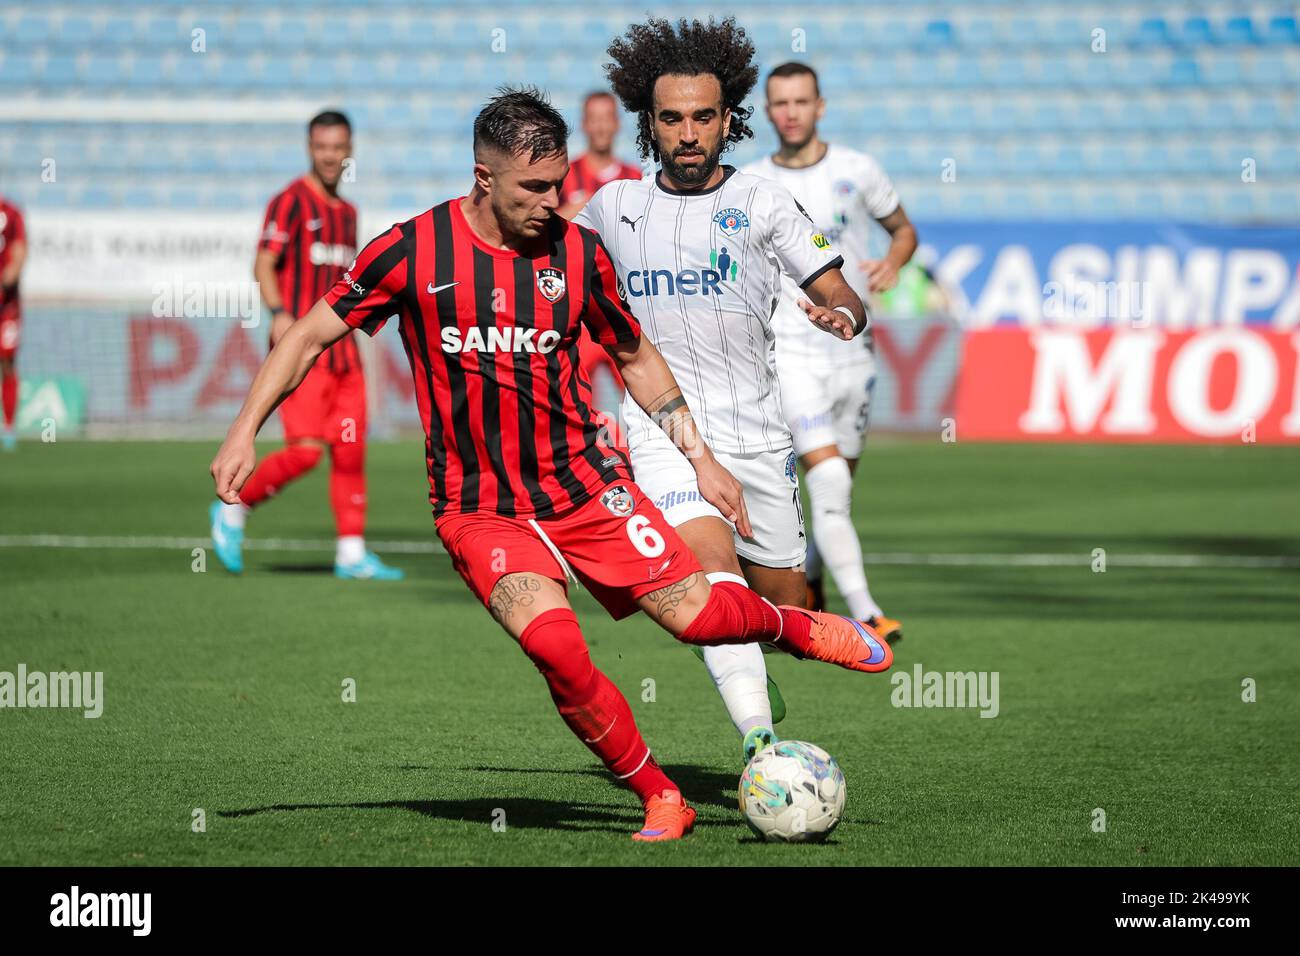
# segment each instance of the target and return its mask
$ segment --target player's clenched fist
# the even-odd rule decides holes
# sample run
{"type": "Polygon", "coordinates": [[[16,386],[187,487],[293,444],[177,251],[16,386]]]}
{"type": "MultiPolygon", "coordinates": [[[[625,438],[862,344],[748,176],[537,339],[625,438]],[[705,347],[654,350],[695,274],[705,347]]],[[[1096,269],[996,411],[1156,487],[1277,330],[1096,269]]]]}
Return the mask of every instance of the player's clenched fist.
{"type": "Polygon", "coordinates": [[[748,538],[753,536],[745,504],[741,483],[711,455],[695,462],[697,486],[702,496],[732,522],[741,537],[748,538]]]}
{"type": "Polygon", "coordinates": [[[854,320],[846,310],[834,309],[815,305],[808,300],[800,298],[798,304],[812,323],[825,331],[829,332],[844,340],[849,340],[854,337],[856,329],[854,320]]]}
{"type": "Polygon", "coordinates": [[[253,440],[228,436],[221,446],[210,467],[210,472],[215,481],[216,495],[223,501],[229,504],[236,504],[240,502],[238,493],[253,470],[256,460],[253,440]]]}

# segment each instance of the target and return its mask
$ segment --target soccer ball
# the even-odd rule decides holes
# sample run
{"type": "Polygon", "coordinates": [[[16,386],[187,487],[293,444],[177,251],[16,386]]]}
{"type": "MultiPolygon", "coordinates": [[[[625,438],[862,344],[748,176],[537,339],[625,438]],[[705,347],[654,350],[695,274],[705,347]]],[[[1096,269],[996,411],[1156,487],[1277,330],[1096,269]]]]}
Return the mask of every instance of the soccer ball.
{"type": "Polygon", "coordinates": [[[845,779],[836,761],[821,748],[803,741],[781,741],[758,752],[749,763],[739,780],[739,806],[750,828],[764,840],[779,842],[819,841],[826,838],[838,825],[846,800],[845,779]]]}

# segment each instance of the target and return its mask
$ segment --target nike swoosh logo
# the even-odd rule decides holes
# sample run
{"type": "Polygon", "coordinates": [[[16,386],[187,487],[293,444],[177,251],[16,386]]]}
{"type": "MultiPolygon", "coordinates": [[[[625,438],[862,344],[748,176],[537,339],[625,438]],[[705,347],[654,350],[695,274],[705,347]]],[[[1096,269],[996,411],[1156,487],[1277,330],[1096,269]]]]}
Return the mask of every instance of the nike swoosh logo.
{"type": "Polygon", "coordinates": [[[657,570],[649,570],[649,579],[652,581],[657,579],[668,567],[671,562],[671,557],[662,564],[657,570]]]}
{"type": "Polygon", "coordinates": [[[436,287],[431,283],[428,284],[426,291],[428,294],[432,295],[449,288],[458,285],[458,281],[453,281],[453,282],[436,287]]]}
{"type": "Polygon", "coordinates": [[[306,221],[306,227],[311,231],[316,231],[322,226],[322,219],[315,219],[306,221]]]}
{"type": "Polygon", "coordinates": [[[862,639],[867,645],[871,651],[870,657],[861,660],[860,663],[869,664],[876,664],[881,662],[885,656],[884,648],[866,632],[859,622],[851,618],[847,618],[852,624],[862,639]]]}

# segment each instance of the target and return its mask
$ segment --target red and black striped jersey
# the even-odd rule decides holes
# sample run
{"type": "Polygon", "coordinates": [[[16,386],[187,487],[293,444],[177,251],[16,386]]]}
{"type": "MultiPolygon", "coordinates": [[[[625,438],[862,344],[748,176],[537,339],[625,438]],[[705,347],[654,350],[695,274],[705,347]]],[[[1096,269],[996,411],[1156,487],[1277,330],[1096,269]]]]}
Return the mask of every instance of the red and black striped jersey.
{"type": "MultiPolygon", "coordinates": [[[[9,266],[12,254],[12,248],[15,243],[26,241],[25,223],[19,208],[4,198],[0,196],[0,273],[9,266]]],[[[18,300],[18,287],[16,283],[12,289],[0,288],[0,309],[7,309],[18,300]]]]}
{"type": "Polygon", "coordinates": [[[460,208],[463,197],[440,204],[370,242],[325,299],[348,325],[373,335],[393,314],[399,317],[401,336],[412,370],[419,413],[426,431],[426,456],[435,515],[482,511],[518,518],[561,516],[584,504],[611,483],[630,480],[629,462],[595,420],[589,383],[579,374],[578,333],[583,326],[604,345],[635,340],[642,330],[626,303],[610,256],[595,232],[554,217],[536,256],[491,247],[474,233],[460,208]]]}
{"type": "MultiPolygon", "coordinates": [[[[269,250],[277,255],[276,274],[284,308],[295,318],[304,316],[337,281],[357,253],[357,214],[354,206],[342,198],[328,198],[308,183],[304,177],[291,183],[268,203],[259,250],[269,250]]],[[[346,371],[361,366],[356,343],[349,335],[334,345],[321,360],[333,371],[346,371]]]]}
{"type": "Polygon", "coordinates": [[[584,154],[573,161],[560,192],[560,201],[562,205],[572,202],[587,202],[603,185],[616,180],[641,178],[641,169],[637,166],[615,159],[612,163],[599,167],[595,167],[588,154],[584,154]]]}

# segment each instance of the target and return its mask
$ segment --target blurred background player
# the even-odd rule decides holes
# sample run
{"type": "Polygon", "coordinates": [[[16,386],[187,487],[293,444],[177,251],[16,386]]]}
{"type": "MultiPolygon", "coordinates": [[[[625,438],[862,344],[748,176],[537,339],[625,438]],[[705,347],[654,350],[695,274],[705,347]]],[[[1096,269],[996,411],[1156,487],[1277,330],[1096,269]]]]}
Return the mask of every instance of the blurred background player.
{"type": "MultiPolygon", "coordinates": [[[[583,100],[581,128],[587,142],[587,151],[572,161],[560,195],[561,203],[558,214],[571,220],[602,185],[616,180],[642,178],[639,166],[621,161],[612,152],[620,127],[619,108],[616,98],[607,91],[592,91],[583,100]]],[[[617,408],[622,396],[623,385],[616,366],[605,351],[584,332],[579,339],[580,369],[593,387],[593,399],[613,437],[621,437],[617,424],[617,408]]]]}
{"type": "Polygon", "coordinates": [[[567,594],[566,574],[580,580],[617,621],[639,609],[686,643],[768,642],[780,649],[861,672],[883,671],[893,661],[887,645],[871,643],[858,625],[835,615],[775,607],[742,586],[709,583],[686,545],[629,476],[627,459],[606,443],[589,410],[589,388],[575,371],[577,329],[584,324],[618,361],[631,395],[691,461],[702,494],[744,533],[750,530],[740,485],[704,444],[671,371],[626,306],[610,256],[595,234],[554,215],[567,161],[567,124],[535,89],[504,90],[483,109],[474,124],[474,185],[469,194],[440,204],[371,241],[320,303],[289,331],[264,363],[211,468],[220,499],[233,501],[255,462],[254,437],[280,396],[303,384],[322,351],[357,328],[373,335],[398,312],[426,433],[427,468],[437,531],[459,575],[541,672],[564,722],[643,803],[646,823],[633,839],[656,842],[681,838],[691,830],[696,813],[651,755],[624,695],[593,663],[567,594]]]}
{"type": "MultiPolygon", "coordinates": [[[[367,418],[366,385],[357,344],[349,334],[332,346],[298,389],[279,405],[286,447],[264,459],[242,488],[241,503],[214,502],[209,511],[214,549],[227,571],[241,573],[243,532],[247,513],[316,466],[327,449],[330,453],[330,499],[338,532],[334,572],[339,578],[397,580],[404,572],[386,565],[365,547],[366,487],[364,467],[367,418]]],[[[341,112],[327,111],[312,118],[307,129],[311,171],[288,185],[269,202],[253,271],[271,321],[271,346],[333,286],[357,253],[357,209],[338,195],[338,187],[352,148],[350,123],[341,112]]]]}
{"type": "MultiPolygon", "coordinates": [[[[839,273],[843,261],[783,186],[721,164],[721,153],[752,134],[744,101],[757,81],[753,44],[733,18],[705,23],[650,18],[610,44],[607,74],[626,109],[638,118],[638,148],[661,165],[656,177],[610,184],[599,190],[574,221],[599,232],[625,284],[633,312],[670,366],[713,452],[742,484],[754,534],[742,535],[700,494],[691,465],[635,403],[625,398],[622,409],[635,477],[701,562],[711,581],[749,587],[775,605],[799,604],[805,600],[805,539],[792,437],[783,420],[772,356],[771,314],[783,274],[806,296],[800,314],[811,335],[851,338],[868,324],[863,302],[839,273]]],[[[757,644],[703,648],[702,655],[740,735],[745,760],[775,740],[773,727],[783,710],[757,644]]]]}
{"type": "MultiPolygon", "coordinates": [[[[821,567],[828,568],[853,617],[867,621],[888,641],[901,637],[901,623],[886,616],[869,591],[859,539],[851,514],[852,482],[868,428],[877,371],[871,332],[849,342],[826,335],[810,325],[797,303],[802,292],[783,276],[781,301],[773,318],[783,411],[807,482],[812,514],[807,566],[808,607],[824,608],[821,567]]],[[[772,69],[766,81],[766,112],[779,140],[778,152],[745,166],[745,171],[779,182],[791,191],[825,236],[850,262],[844,274],[862,300],[893,288],[917,246],[917,235],[886,173],[870,155],[820,140],[816,128],[826,109],[815,71],[802,63],[789,62],[772,69]],[[870,247],[877,224],[890,236],[885,256],[872,259],[870,247]]]]}
{"type": "Polygon", "coordinates": [[[0,197],[0,403],[3,409],[3,429],[0,433],[0,449],[11,451],[17,446],[14,428],[18,402],[19,382],[16,366],[16,357],[19,341],[21,313],[19,283],[27,252],[25,225],[20,209],[4,197],[0,197]]]}

